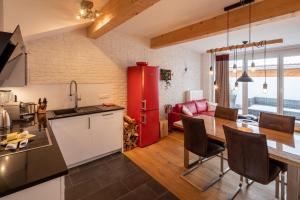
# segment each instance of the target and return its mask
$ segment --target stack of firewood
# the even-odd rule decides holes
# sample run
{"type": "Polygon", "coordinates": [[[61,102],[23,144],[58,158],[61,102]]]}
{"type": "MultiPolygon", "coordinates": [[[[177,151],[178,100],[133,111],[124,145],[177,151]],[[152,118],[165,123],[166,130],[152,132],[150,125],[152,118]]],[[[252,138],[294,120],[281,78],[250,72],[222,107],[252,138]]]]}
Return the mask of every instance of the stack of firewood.
{"type": "Polygon", "coordinates": [[[124,147],[124,151],[130,150],[136,147],[137,146],[138,138],[138,125],[135,120],[126,115],[124,116],[123,129],[123,133],[124,147]]]}

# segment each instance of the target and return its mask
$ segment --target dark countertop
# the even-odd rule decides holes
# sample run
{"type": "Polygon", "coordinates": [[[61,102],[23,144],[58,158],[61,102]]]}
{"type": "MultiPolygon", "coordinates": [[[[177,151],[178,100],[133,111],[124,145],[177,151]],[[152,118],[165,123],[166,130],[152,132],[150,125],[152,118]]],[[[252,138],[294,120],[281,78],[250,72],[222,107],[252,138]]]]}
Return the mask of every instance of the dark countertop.
{"type": "Polygon", "coordinates": [[[41,134],[45,134],[47,128],[49,135],[51,139],[52,145],[48,146],[17,153],[4,156],[0,156],[0,197],[8,195],[29,187],[45,182],[58,177],[66,175],[68,171],[67,167],[55,138],[54,134],[52,132],[45,114],[43,115],[36,115],[34,120],[30,122],[14,122],[10,130],[0,131],[1,135],[12,132],[19,131],[27,130],[31,133],[38,135],[41,134]]]}
{"type": "MultiPolygon", "coordinates": [[[[108,107],[96,105],[97,106],[82,107],[78,108],[78,112],[59,116],[55,115],[53,111],[48,111],[47,114],[37,114],[32,122],[13,122],[10,130],[0,131],[1,135],[17,131],[27,130],[31,133],[42,136],[47,130],[51,139],[52,145],[13,154],[7,155],[0,154],[0,197],[2,197],[16,192],[42,183],[65,175],[68,173],[68,169],[54,135],[49,124],[49,120],[84,115],[125,109],[123,107],[117,106],[110,106],[108,107]]],[[[46,143],[41,136],[39,141],[34,141],[34,137],[32,144],[37,145],[40,143],[46,143]]]]}
{"type": "MultiPolygon", "coordinates": [[[[68,114],[60,115],[55,115],[54,113],[55,111],[53,110],[47,111],[47,118],[50,120],[62,118],[73,117],[83,115],[93,114],[98,113],[114,111],[118,110],[122,110],[125,108],[118,106],[108,106],[96,105],[92,105],[94,106],[79,107],[77,112],[68,114]]],[[[64,110],[68,110],[66,109],[61,109],[64,110]]]]}

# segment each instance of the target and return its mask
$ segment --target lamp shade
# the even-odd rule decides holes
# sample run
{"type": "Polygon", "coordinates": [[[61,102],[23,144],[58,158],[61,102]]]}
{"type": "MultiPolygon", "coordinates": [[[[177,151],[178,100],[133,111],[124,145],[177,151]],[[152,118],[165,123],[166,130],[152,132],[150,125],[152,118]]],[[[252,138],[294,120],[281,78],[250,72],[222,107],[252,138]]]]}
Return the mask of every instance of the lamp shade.
{"type": "Polygon", "coordinates": [[[253,82],[253,79],[250,77],[248,75],[246,71],[244,71],[242,75],[242,76],[237,79],[237,82],[253,82]]]}

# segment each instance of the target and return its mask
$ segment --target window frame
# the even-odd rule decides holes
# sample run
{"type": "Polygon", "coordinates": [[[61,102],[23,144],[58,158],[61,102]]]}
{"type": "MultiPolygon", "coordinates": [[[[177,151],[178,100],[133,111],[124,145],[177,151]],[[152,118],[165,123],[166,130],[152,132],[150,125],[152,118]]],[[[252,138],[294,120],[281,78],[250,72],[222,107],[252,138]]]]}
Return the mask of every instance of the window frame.
{"type": "MultiPolygon", "coordinates": [[[[284,57],[296,56],[300,56],[300,47],[294,47],[296,48],[286,49],[276,49],[267,51],[267,58],[277,58],[277,113],[279,114],[283,114],[284,106],[284,57]]],[[[242,99],[242,114],[248,114],[248,83],[242,83],[243,90],[242,99]]],[[[247,54],[245,61],[242,53],[237,55],[237,59],[239,60],[243,60],[244,65],[245,64],[247,63],[246,71],[248,71],[248,62],[252,60],[250,51],[249,53],[248,51],[247,54]]],[[[263,59],[263,51],[262,50],[255,52],[254,59],[254,60],[259,59],[263,59]]],[[[296,121],[295,130],[296,130],[300,131],[300,121],[296,121]]],[[[230,54],[230,60],[233,60],[233,56],[234,55],[230,54]]],[[[230,64],[229,67],[231,67],[230,64]]],[[[214,90],[213,87],[212,90],[214,90]]]]}

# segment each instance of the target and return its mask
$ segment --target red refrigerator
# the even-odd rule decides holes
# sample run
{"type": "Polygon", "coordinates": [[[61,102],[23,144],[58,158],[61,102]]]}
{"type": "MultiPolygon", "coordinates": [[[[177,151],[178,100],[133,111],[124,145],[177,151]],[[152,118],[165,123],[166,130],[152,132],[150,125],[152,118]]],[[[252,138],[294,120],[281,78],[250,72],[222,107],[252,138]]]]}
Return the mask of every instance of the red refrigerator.
{"type": "Polygon", "coordinates": [[[155,67],[143,65],[144,66],[136,66],[128,67],[128,82],[127,89],[128,101],[127,114],[138,122],[139,126],[139,135],[138,144],[140,147],[144,147],[154,143],[158,141],[159,137],[159,103],[158,90],[159,72],[158,67],[155,67]]]}

